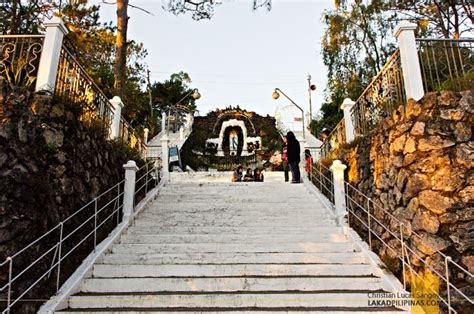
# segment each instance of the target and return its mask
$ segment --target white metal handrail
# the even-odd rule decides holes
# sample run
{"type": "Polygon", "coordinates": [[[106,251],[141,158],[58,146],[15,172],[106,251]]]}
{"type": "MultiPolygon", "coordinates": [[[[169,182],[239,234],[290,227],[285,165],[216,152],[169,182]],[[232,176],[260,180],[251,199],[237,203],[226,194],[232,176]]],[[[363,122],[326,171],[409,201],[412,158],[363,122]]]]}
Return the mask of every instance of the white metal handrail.
{"type": "MultiPolygon", "coordinates": [[[[348,215],[348,222],[350,227],[352,217],[360,222],[362,230],[355,230],[360,233],[365,227],[367,233],[366,240],[370,249],[372,250],[374,237],[387,249],[391,251],[401,262],[403,287],[407,289],[407,270],[412,278],[420,278],[424,283],[425,279],[415,270],[410,261],[415,259],[418,263],[431,272],[446,288],[446,297],[431,287],[427,287],[438,298],[437,302],[444,304],[449,313],[457,313],[453,305],[453,293],[457,294],[462,300],[472,306],[474,302],[471,296],[462,291],[460,287],[454,284],[451,277],[455,267],[455,274],[463,274],[466,282],[472,282],[473,274],[440,250],[435,250],[431,256],[439,256],[444,262],[444,272],[431,265],[410,245],[413,238],[422,239],[422,236],[412,230],[410,226],[405,223],[348,182],[344,180],[336,183],[343,193],[346,200],[343,204],[348,215]],[[394,239],[399,242],[400,250],[393,244],[387,243],[394,239]],[[390,219],[390,224],[383,223],[383,219],[390,219]],[[394,224],[398,230],[392,231],[394,224]]],[[[334,177],[331,170],[319,162],[311,165],[310,180],[327,198],[332,197],[334,202],[334,177]],[[330,178],[324,173],[331,173],[330,178]]],[[[364,234],[360,234],[363,239],[364,234]]]]}
{"type": "Polygon", "coordinates": [[[369,249],[372,248],[372,236],[375,236],[383,245],[394,253],[399,254],[398,250],[392,247],[377,233],[373,227],[373,222],[377,223],[386,232],[395,239],[400,242],[401,256],[398,257],[402,263],[402,276],[404,288],[407,288],[406,268],[408,268],[411,274],[423,279],[412,266],[410,262],[410,254],[420,262],[443,282],[447,288],[447,299],[442,296],[439,292],[430,288],[447,307],[448,313],[457,313],[452,304],[452,289],[472,305],[474,301],[451,282],[449,268],[450,264],[456,267],[458,272],[462,272],[472,280],[473,274],[457,263],[449,256],[438,250],[435,250],[435,254],[437,254],[444,259],[445,267],[445,273],[443,274],[433,267],[414,250],[410,246],[405,236],[409,234],[422,240],[421,236],[412,230],[396,217],[352,185],[345,180],[345,195],[347,200],[349,200],[351,205],[346,205],[346,209],[350,215],[358,220],[367,229],[369,249]],[[400,231],[394,232],[371,212],[371,208],[378,208],[399,226],[400,231]],[[353,206],[361,210],[366,218],[365,220],[357,214],[353,206]],[[356,194],[364,201],[357,201],[354,194],[356,194]]]}
{"type": "Polygon", "coordinates": [[[329,195],[328,199],[330,200],[331,204],[334,204],[334,181],[332,173],[330,169],[325,166],[320,162],[314,162],[316,163],[311,163],[310,180],[313,184],[317,186],[322,193],[327,197],[329,195]],[[327,172],[329,176],[325,174],[327,172]]]}
{"type": "MultiPolygon", "coordinates": [[[[8,281],[0,289],[0,293],[6,293],[6,308],[2,309],[2,314],[9,313],[15,305],[43,281],[49,279],[56,271],[56,293],[64,280],[61,279],[62,262],[88,240],[95,253],[98,244],[100,232],[112,232],[121,222],[121,211],[123,211],[123,205],[125,179],[121,181],[99,195],[32,242],[0,263],[0,269],[7,267],[8,281]],[[23,267],[19,272],[15,273],[14,261],[23,253],[38,250],[42,250],[35,259],[23,267]],[[25,287],[14,296],[14,284],[22,277],[26,276],[34,282],[25,287]],[[107,230],[100,229],[108,222],[115,223],[114,227],[107,230]],[[77,217],[81,213],[87,216],[76,222],[71,219],[77,217]],[[77,223],[70,228],[64,228],[69,223],[77,223]],[[50,237],[58,237],[52,244],[50,237]],[[117,217],[116,222],[111,218],[117,217]],[[51,262],[49,267],[44,266],[51,262]],[[40,269],[36,271],[37,264],[40,269]],[[41,241],[45,242],[42,246],[41,241]]],[[[146,162],[138,171],[140,175],[136,177],[135,183],[136,189],[134,196],[134,203],[151,189],[157,186],[160,179],[158,161],[146,162]]]]}

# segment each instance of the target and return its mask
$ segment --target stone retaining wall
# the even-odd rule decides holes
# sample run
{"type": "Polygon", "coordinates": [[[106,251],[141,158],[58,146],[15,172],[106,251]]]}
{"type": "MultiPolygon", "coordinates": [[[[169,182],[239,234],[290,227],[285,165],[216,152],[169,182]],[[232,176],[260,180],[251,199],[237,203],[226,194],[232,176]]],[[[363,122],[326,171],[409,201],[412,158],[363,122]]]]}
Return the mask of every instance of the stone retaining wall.
{"type": "MultiPolygon", "coordinates": [[[[101,121],[92,121],[82,114],[80,105],[68,103],[45,95],[33,95],[28,92],[13,92],[0,78],[0,262],[27,245],[89,202],[101,192],[118,183],[124,176],[123,165],[130,159],[137,160],[138,155],[125,144],[106,140],[107,130],[101,121]]],[[[33,249],[26,252],[14,260],[13,267],[16,274],[58,240],[57,231],[50,239],[46,239],[33,249]]],[[[85,256],[91,252],[91,246],[86,242],[63,264],[61,282],[77,267],[85,256]]],[[[23,289],[46,267],[50,266],[52,261],[40,263],[18,280],[13,287],[13,296],[23,289]]],[[[51,285],[45,284],[39,294],[32,293],[25,297],[32,299],[41,299],[42,294],[48,298],[56,287],[54,270],[51,285]]],[[[30,312],[43,302],[24,302],[17,312],[30,312]]],[[[6,283],[9,268],[2,267],[0,271],[0,286],[6,283]]],[[[104,225],[97,241],[106,236],[113,226],[104,225]]],[[[76,221],[83,221],[85,217],[77,214],[76,221]]],[[[6,300],[6,295],[0,292],[0,300],[6,300]]],[[[72,242],[64,244],[71,246],[72,242]]]]}
{"type": "MultiPolygon", "coordinates": [[[[474,89],[460,93],[446,92],[428,94],[419,102],[409,100],[406,106],[402,106],[368,136],[357,140],[340,151],[338,158],[348,165],[347,178],[351,184],[373,199],[379,205],[401,220],[406,228],[404,236],[417,255],[427,260],[430,266],[444,274],[444,259],[434,250],[441,250],[474,274],[474,143],[472,139],[474,122],[474,89]],[[412,230],[419,234],[420,238],[413,235],[412,230]]],[[[394,272],[401,271],[399,242],[375,223],[374,228],[394,250],[386,249],[380,241],[374,240],[374,249],[394,272]]],[[[389,226],[391,230],[398,234],[400,229],[399,224],[376,206],[373,210],[375,216],[389,226]]],[[[463,286],[463,282],[472,280],[450,266],[450,275],[463,286]]],[[[351,219],[352,226],[362,234],[366,234],[366,229],[356,219],[351,219]]],[[[409,259],[414,266],[423,266],[412,254],[409,259]]]]}

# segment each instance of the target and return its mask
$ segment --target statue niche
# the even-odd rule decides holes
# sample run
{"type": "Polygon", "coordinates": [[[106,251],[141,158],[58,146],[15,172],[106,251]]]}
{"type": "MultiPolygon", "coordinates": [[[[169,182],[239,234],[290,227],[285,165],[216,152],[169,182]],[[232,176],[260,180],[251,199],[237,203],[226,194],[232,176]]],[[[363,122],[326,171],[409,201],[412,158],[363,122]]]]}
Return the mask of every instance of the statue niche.
{"type": "Polygon", "coordinates": [[[244,142],[244,138],[242,129],[238,126],[228,126],[224,131],[224,135],[222,141],[222,149],[224,153],[224,156],[241,156],[244,142]]]}

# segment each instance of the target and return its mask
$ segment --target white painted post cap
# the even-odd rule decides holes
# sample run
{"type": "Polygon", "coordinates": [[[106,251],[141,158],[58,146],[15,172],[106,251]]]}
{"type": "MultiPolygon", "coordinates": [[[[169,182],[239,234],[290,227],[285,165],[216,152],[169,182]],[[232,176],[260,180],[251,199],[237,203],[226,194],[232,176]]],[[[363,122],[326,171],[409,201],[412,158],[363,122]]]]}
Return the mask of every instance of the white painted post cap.
{"type": "Polygon", "coordinates": [[[168,141],[169,139],[168,135],[166,133],[164,134],[163,134],[162,138],[161,136],[161,141],[168,141]]]}
{"type": "Polygon", "coordinates": [[[406,20],[402,20],[404,21],[400,21],[395,28],[394,33],[394,35],[397,39],[401,32],[403,31],[410,30],[414,30],[417,28],[417,24],[410,22],[406,20]]]}
{"type": "Polygon", "coordinates": [[[50,19],[46,19],[43,23],[43,24],[46,28],[51,27],[56,27],[60,29],[65,36],[68,32],[68,30],[65,25],[62,19],[56,16],[54,16],[50,19]]]}
{"type": "Polygon", "coordinates": [[[126,163],[128,164],[123,165],[123,168],[126,170],[132,170],[137,171],[140,169],[137,166],[135,161],[131,160],[130,160],[126,163]]]}
{"type": "Polygon", "coordinates": [[[348,107],[350,108],[356,103],[350,98],[345,98],[340,108],[341,109],[343,110],[344,109],[348,107]]]}
{"type": "Polygon", "coordinates": [[[330,170],[335,171],[342,171],[346,169],[348,167],[339,160],[334,160],[330,168],[330,170]]]}
{"type": "Polygon", "coordinates": [[[110,102],[115,108],[119,106],[120,106],[122,109],[124,105],[120,97],[119,96],[115,96],[110,100],[109,100],[110,102]]]}

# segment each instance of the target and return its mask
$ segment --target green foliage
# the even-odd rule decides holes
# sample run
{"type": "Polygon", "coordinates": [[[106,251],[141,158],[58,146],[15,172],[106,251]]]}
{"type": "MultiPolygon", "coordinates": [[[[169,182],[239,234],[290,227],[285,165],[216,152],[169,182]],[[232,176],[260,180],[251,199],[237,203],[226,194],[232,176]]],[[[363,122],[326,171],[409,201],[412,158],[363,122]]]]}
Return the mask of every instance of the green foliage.
{"type": "Polygon", "coordinates": [[[474,72],[471,71],[459,77],[449,79],[443,83],[441,85],[439,89],[440,91],[444,90],[459,91],[474,89],[474,72]]]}
{"type": "Polygon", "coordinates": [[[457,37],[464,32],[472,31],[472,25],[473,17],[465,1],[410,0],[406,1],[382,0],[353,1],[343,0],[336,0],[335,9],[325,12],[324,22],[326,26],[322,42],[324,62],[328,69],[328,83],[326,91],[326,102],[321,109],[321,113],[310,126],[313,134],[318,135],[322,128],[332,129],[343,116],[339,108],[346,97],[356,100],[373,78],[381,69],[396,48],[393,32],[396,25],[402,20],[409,20],[418,23],[417,37],[457,37]]]}
{"type": "MultiPolygon", "coordinates": [[[[152,104],[153,104],[151,109],[147,103],[147,109],[145,111],[148,116],[147,126],[150,130],[151,134],[156,134],[162,112],[170,112],[174,113],[178,121],[183,117],[184,113],[182,110],[176,110],[175,105],[183,105],[188,107],[187,112],[193,113],[196,109],[195,100],[190,93],[195,89],[189,86],[192,82],[190,77],[187,73],[180,71],[182,72],[171,74],[170,78],[162,82],[156,82],[151,85],[152,104]]],[[[178,122],[176,126],[180,126],[178,122]]]]}

